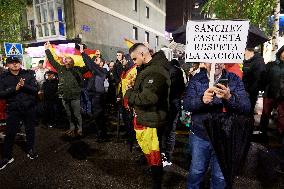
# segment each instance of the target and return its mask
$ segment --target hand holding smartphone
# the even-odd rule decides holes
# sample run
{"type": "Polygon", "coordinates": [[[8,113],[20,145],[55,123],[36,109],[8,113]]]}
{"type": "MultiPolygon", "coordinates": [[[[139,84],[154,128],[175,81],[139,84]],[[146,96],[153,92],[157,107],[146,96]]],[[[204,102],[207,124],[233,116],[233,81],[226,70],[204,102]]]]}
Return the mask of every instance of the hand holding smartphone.
{"type": "Polygon", "coordinates": [[[228,79],[226,78],[222,78],[218,81],[217,84],[216,83],[215,86],[219,88],[221,88],[217,86],[219,85],[216,85],[218,84],[221,84],[225,86],[226,87],[228,87],[228,79]]]}
{"type": "Polygon", "coordinates": [[[218,98],[222,98],[228,100],[231,96],[230,90],[228,86],[228,78],[222,78],[213,86],[215,87],[214,92],[218,98]]]}

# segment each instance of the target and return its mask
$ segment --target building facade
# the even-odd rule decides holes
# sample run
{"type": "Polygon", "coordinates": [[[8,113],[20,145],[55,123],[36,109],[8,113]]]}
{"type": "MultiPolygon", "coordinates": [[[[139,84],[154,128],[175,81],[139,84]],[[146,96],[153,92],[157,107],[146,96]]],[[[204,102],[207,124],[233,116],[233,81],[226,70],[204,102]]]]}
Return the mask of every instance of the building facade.
{"type": "Polygon", "coordinates": [[[37,43],[49,40],[49,41],[60,40],[66,41],[78,38],[90,48],[95,49],[100,49],[104,57],[109,60],[115,58],[117,50],[128,51],[124,38],[128,39],[134,42],[148,42],[150,48],[158,50],[163,46],[168,44],[165,34],[166,10],[166,0],[90,0],[33,0],[33,4],[27,8],[27,27],[29,27],[34,37],[33,40],[26,41],[29,43],[37,43]]]}
{"type": "Polygon", "coordinates": [[[168,32],[172,32],[176,30],[181,26],[187,23],[188,20],[199,20],[204,19],[207,17],[205,15],[201,13],[202,7],[207,1],[208,0],[179,0],[177,4],[177,0],[167,0],[166,5],[166,31],[168,32]]]}

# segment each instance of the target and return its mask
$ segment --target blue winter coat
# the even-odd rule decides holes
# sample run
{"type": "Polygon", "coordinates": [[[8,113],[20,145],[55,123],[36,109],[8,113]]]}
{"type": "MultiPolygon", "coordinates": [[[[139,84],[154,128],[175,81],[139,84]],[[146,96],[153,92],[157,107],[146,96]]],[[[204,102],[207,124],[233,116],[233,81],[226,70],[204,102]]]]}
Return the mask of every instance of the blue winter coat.
{"type": "Polygon", "coordinates": [[[228,78],[228,83],[232,96],[228,101],[220,99],[215,96],[214,97],[212,102],[208,104],[203,103],[202,99],[204,92],[208,89],[209,85],[209,80],[206,71],[201,71],[195,75],[191,80],[186,90],[184,98],[184,103],[183,105],[185,110],[192,112],[192,122],[191,131],[199,137],[208,140],[207,133],[203,125],[203,121],[208,118],[209,114],[217,112],[222,112],[225,106],[227,112],[231,112],[239,114],[248,114],[250,111],[251,105],[243,84],[243,83],[239,77],[233,73],[225,72],[222,77],[228,78]]]}

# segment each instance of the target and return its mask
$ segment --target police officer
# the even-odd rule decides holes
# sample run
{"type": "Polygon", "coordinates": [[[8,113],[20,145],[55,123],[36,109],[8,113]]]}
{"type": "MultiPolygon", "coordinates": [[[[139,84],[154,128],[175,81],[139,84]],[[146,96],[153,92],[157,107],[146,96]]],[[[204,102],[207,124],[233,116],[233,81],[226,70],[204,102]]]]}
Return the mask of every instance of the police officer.
{"type": "Polygon", "coordinates": [[[3,158],[0,162],[0,170],[5,168],[8,164],[13,162],[14,160],[12,156],[12,149],[15,139],[15,137],[22,123],[25,127],[26,137],[27,142],[26,146],[27,154],[27,158],[34,159],[38,157],[34,150],[35,132],[35,117],[36,97],[38,90],[34,71],[26,70],[21,69],[21,62],[18,57],[8,57],[6,62],[8,69],[8,71],[0,75],[0,98],[6,99],[7,105],[7,117],[6,122],[7,126],[6,135],[4,141],[4,151],[3,158]]]}

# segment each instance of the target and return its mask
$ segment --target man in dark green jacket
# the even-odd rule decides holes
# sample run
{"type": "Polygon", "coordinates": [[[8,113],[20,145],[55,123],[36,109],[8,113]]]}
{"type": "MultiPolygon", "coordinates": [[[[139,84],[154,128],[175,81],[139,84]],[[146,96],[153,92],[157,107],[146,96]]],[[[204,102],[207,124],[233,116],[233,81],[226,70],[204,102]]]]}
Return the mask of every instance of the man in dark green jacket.
{"type": "Polygon", "coordinates": [[[54,58],[50,50],[50,45],[48,41],[44,46],[45,46],[47,59],[48,59],[51,65],[55,68],[58,73],[59,79],[59,83],[62,83],[63,102],[70,124],[70,129],[65,133],[70,136],[74,136],[75,134],[75,125],[71,117],[72,113],[73,111],[75,118],[76,116],[78,130],[77,128],[77,133],[80,137],[82,134],[82,119],[80,111],[80,100],[81,90],[82,74],[86,73],[88,71],[87,67],[80,67],[74,66],[74,60],[70,57],[65,57],[64,65],[60,65],[54,58]]]}
{"type": "MultiPolygon", "coordinates": [[[[160,142],[161,139],[163,128],[169,124],[168,114],[169,110],[169,99],[170,79],[169,72],[164,68],[165,62],[168,61],[165,56],[163,52],[161,51],[153,55],[153,58],[151,55],[148,48],[143,44],[137,43],[130,48],[129,53],[134,62],[139,68],[139,70],[134,86],[128,86],[128,88],[125,95],[128,100],[129,107],[133,107],[136,114],[136,123],[145,127],[157,128],[158,138],[160,142]]],[[[147,158],[149,166],[151,164],[152,179],[153,183],[152,184],[153,188],[161,188],[162,172],[161,158],[160,153],[155,155],[160,158],[150,159],[152,158],[147,158]]]]}

